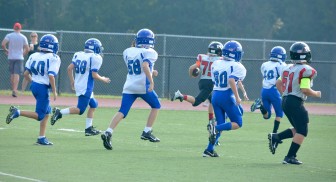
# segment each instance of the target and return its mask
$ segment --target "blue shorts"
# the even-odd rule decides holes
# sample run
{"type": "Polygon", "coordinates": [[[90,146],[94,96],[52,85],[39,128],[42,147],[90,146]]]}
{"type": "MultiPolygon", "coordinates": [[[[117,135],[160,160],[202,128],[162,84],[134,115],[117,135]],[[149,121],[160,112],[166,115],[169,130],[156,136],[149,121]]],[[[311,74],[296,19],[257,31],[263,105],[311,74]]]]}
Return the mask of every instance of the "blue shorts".
{"type": "Polygon", "coordinates": [[[30,88],[34,97],[35,97],[36,101],[36,106],[35,111],[38,115],[38,121],[40,121],[46,116],[44,115],[50,114],[51,110],[50,104],[49,93],[49,86],[44,84],[40,84],[35,82],[32,82],[30,88]]]}
{"type": "Polygon", "coordinates": [[[224,91],[220,91],[214,90],[212,96],[212,103],[217,122],[220,123],[224,123],[225,121],[225,113],[231,122],[236,122],[241,128],[242,124],[242,119],[243,111],[241,106],[237,106],[235,98],[233,93],[231,89],[224,91]]]}
{"type": "Polygon", "coordinates": [[[279,92],[276,88],[277,87],[273,87],[269,89],[267,89],[263,88],[261,92],[262,102],[264,107],[268,112],[268,118],[264,118],[267,119],[269,119],[270,118],[272,113],[271,110],[272,105],[276,114],[276,117],[278,117],[282,118],[283,116],[283,112],[281,104],[282,102],[281,96],[279,92]]]}
{"type": "Polygon", "coordinates": [[[85,111],[88,105],[89,106],[91,107],[89,108],[96,108],[98,107],[98,103],[96,99],[95,98],[91,98],[83,95],[80,95],[78,98],[77,108],[80,110],[80,114],[83,114],[85,111]]]}
{"type": "Polygon", "coordinates": [[[145,94],[127,94],[123,93],[122,96],[121,106],[119,110],[119,112],[123,113],[125,119],[131,107],[134,102],[138,97],[142,98],[145,102],[149,104],[151,108],[156,109],[160,109],[161,107],[160,100],[159,102],[158,97],[154,90],[153,92],[148,92],[145,94]]]}

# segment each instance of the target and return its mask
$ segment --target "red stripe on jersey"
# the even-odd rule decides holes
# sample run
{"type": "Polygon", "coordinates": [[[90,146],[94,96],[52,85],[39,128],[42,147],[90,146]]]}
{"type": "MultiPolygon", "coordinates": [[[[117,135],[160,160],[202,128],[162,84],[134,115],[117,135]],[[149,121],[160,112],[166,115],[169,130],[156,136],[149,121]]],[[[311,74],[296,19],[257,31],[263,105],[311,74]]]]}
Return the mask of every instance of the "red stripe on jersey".
{"type": "Polygon", "coordinates": [[[307,70],[304,68],[300,71],[299,76],[299,80],[298,78],[299,85],[301,82],[302,77],[303,79],[303,73],[307,70]]]}
{"type": "Polygon", "coordinates": [[[316,71],[315,69],[312,69],[312,73],[309,77],[310,79],[315,75],[316,71]]]}

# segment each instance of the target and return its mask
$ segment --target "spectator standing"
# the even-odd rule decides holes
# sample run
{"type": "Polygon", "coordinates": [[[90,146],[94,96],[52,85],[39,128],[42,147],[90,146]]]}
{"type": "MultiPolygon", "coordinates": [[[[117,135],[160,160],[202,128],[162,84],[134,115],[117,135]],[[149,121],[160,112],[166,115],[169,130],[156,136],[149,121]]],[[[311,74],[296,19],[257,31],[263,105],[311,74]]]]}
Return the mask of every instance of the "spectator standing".
{"type": "Polygon", "coordinates": [[[17,92],[17,90],[20,78],[20,74],[21,76],[23,72],[23,63],[24,57],[28,52],[29,50],[27,38],[22,34],[20,33],[22,28],[21,24],[19,23],[15,23],[13,28],[14,30],[15,31],[6,35],[2,42],[2,47],[4,50],[6,55],[8,55],[9,68],[10,74],[10,80],[12,92],[12,97],[17,97],[18,90],[17,92]],[[8,48],[7,46],[8,43],[8,48]]]}

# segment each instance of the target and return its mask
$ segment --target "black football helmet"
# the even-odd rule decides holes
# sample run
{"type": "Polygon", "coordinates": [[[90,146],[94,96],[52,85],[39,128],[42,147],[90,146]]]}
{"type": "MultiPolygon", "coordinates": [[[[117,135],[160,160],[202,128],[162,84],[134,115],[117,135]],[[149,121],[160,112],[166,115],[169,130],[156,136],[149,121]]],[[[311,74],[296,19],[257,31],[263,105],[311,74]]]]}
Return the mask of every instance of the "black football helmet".
{"type": "Polygon", "coordinates": [[[222,54],[223,44],[219,42],[215,41],[213,41],[209,44],[208,48],[208,52],[209,54],[213,54],[219,56],[223,55],[222,54]]]}
{"type": "Polygon", "coordinates": [[[311,61],[312,55],[311,57],[311,52],[309,47],[306,43],[302,42],[295,42],[290,48],[290,56],[291,60],[295,63],[310,63],[311,61]]]}

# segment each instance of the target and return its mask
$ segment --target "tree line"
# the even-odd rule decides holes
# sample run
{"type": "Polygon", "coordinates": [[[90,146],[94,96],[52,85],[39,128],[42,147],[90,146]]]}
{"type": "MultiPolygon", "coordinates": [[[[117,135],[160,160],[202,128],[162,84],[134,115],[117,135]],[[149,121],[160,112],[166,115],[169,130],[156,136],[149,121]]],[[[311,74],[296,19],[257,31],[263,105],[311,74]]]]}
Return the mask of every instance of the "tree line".
{"type": "Polygon", "coordinates": [[[92,0],[14,0],[8,1],[4,0],[0,0],[0,10],[1,8],[0,25],[1,28],[12,28],[13,24],[18,21],[22,24],[24,29],[53,31],[60,30],[104,32],[123,32],[136,33],[136,31],[144,27],[152,29],[155,33],[166,34],[224,37],[291,40],[321,41],[336,42],[336,26],[335,22],[336,18],[336,1],[334,0],[254,0],[222,0],[218,1],[206,0],[92,0]]]}

